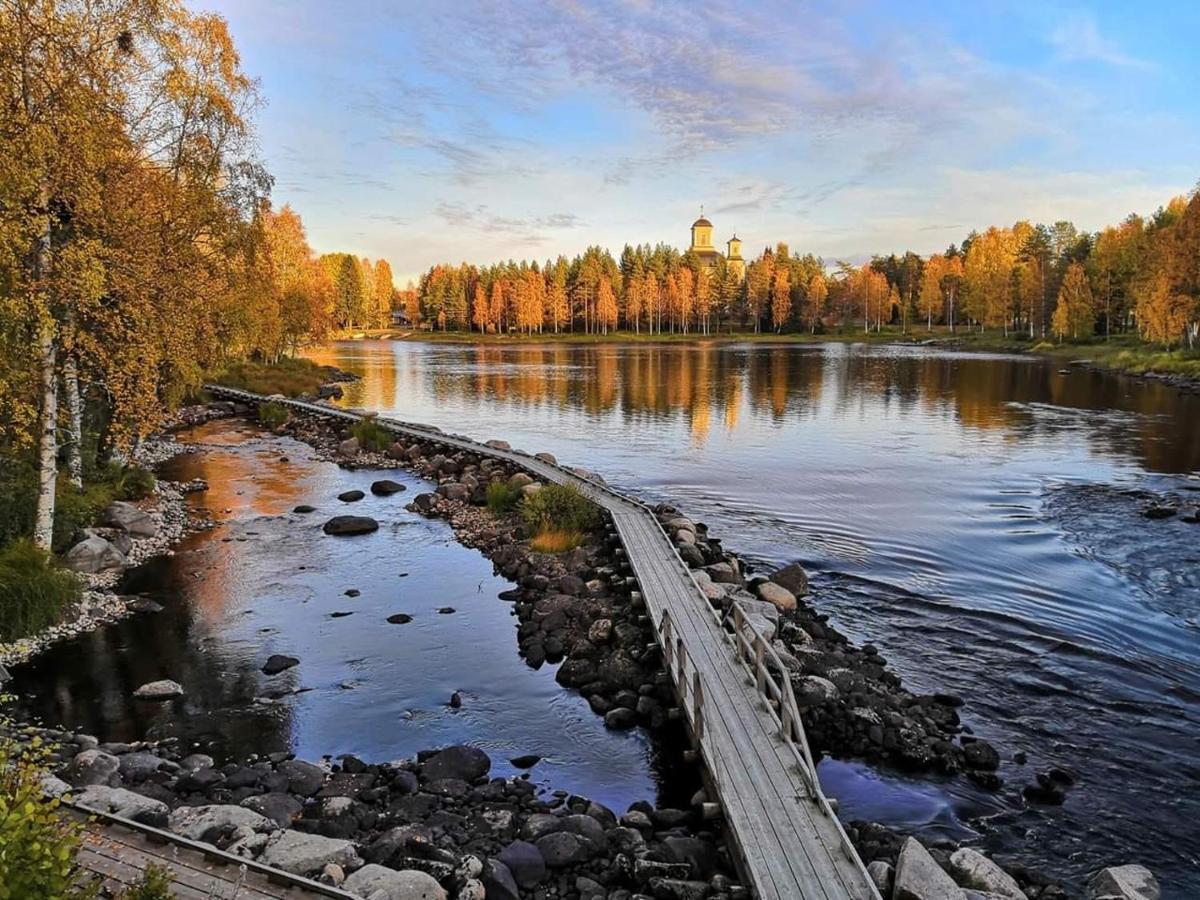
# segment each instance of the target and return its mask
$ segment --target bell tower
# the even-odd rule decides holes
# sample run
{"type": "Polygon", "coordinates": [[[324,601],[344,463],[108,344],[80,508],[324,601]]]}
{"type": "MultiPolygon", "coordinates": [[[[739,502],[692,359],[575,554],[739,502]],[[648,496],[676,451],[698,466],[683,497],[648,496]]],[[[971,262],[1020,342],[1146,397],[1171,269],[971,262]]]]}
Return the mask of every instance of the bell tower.
{"type": "Polygon", "coordinates": [[[729,271],[734,272],[740,282],[745,276],[745,263],[741,253],[741,241],[735,234],[727,243],[727,264],[729,271]]]}
{"type": "Polygon", "coordinates": [[[712,235],[713,229],[712,223],[703,215],[703,206],[701,206],[701,216],[691,225],[691,233],[692,237],[690,249],[694,252],[701,254],[713,253],[712,235]]]}

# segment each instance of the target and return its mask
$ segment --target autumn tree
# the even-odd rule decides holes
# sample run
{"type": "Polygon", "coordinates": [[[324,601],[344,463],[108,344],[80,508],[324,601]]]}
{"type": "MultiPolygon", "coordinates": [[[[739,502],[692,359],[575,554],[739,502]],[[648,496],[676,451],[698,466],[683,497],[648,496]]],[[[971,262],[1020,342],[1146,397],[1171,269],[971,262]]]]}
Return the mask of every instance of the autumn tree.
{"type": "Polygon", "coordinates": [[[787,268],[782,268],[775,274],[771,297],[771,309],[772,323],[776,332],[779,333],[787,322],[791,312],[791,288],[787,268]]]}
{"type": "Polygon", "coordinates": [[[617,324],[618,310],[616,296],[609,278],[602,278],[599,282],[597,287],[596,316],[597,322],[603,334],[607,334],[610,329],[615,329],[617,324]]]}
{"type": "Polygon", "coordinates": [[[828,283],[823,271],[818,271],[812,275],[808,283],[805,309],[810,325],[810,332],[815,334],[818,323],[822,320],[826,312],[828,297],[828,283]]]}
{"type": "Polygon", "coordinates": [[[1061,339],[1069,335],[1073,340],[1090,334],[1094,324],[1095,317],[1090,286],[1083,265],[1074,262],[1068,267],[1058,294],[1056,308],[1052,320],[1052,331],[1061,339]]]}

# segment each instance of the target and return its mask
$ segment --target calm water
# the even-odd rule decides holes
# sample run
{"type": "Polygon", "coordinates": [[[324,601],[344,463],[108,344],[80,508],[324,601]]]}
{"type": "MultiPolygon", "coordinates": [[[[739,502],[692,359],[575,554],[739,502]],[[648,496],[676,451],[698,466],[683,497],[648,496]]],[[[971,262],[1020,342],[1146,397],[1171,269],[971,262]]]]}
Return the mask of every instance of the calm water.
{"type": "Polygon", "coordinates": [[[346,471],[315,458],[308,446],[232,423],[211,423],[185,436],[207,452],[176,457],[163,474],[177,479],[206,478],[211,489],[192,498],[214,512],[220,527],[189,538],[176,555],[135,570],[125,588],[148,593],[165,607],[161,613],[143,614],[54,648],[13,674],[26,708],[49,723],[83,728],[107,741],[175,736],[222,759],[286,749],[308,759],[351,752],[369,761],[385,761],[465,740],[489,750],[497,774],[514,774],[508,758],[531,753],[545,757],[532,771],[536,782],[585,794],[622,811],[635,799],[677,801],[694,790],[682,775],[667,772],[642,732],[610,733],[581,697],[558,687],[551,665],[534,672],[517,656],[516,620],[497,594],[513,585],[496,576],[482,554],[458,545],[449,526],[402,509],[414,492],[429,489],[420,479],[390,469],[388,476],[407,485],[407,492],[383,499],[368,493],[377,471],[346,471]],[[371,515],[382,527],[372,535],[336,539],[320,533],[325,519],[342,512],[371,515]],[[143,703],[130,697],[138,685],[160,678],[175,679],[188,694],[171,704],[143,703]],[[262,663],[272,652],[296,656],[300,665],[272,677],[261,674],[262,663]],[[348,505],[335,499],[339,493],[357,488],[366,491],[366,499],[348,505]],[[388,625],[385,618],[400,611],[414,617],[409,625],[388,625]],[[290,512],[302,502],[318,507],[310,516],[290,512]],[[447,704],[456,690],[464,700],[460,709],[447,704]]]}
{"type": "Polygon", "coordinates": [[[914,689],[954,691],[967,698],[964,720],[1010,754],[1024,750],[1029,764],[1004,763],[1005,789],[996,796],[978,793],[960,780],[916,782],[854,764],[825,764],[825,779],[848,812],[943,834],[975,830],[982,845],[1076,879],[1099,864],[1138,861],[1155,868],[1170,899],[1200,897],[1200,525],[1141,518],[1148,493],[1200,504],[1200,398],[1157,385],[1082,371],[1063,376],[1049,361],[907,348],[828,346],[603,346],[481,347],[369,342],[330,345],[312,356],[363,375],[343,401],[482,438],[501,437],[530,451],[549,450],[651,500],[669,499],[764,568],[799,559],[813,571],[816,602],[856,638],[874,640],[914,689]],[[1066,768],[1079,778],[1062,808],[1024,807],[1019,789],[1051,765],[1066,768]]]}

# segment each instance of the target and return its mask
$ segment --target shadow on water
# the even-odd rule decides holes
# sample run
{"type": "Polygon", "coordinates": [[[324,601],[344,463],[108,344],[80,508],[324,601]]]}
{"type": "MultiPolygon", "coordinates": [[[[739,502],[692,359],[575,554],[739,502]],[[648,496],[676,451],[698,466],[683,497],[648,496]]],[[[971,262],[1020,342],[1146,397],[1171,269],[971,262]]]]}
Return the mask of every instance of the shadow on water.
{"type": "Polygon", "coordinates": [[[194,499],[216,514],[218,528],[189,538],[175,553],[129,571],[123,590],[148,595],[164,606],[55,647],[15,672],[14,688],[26,710],[48,723],[82,728],[108,742],[171,737],[225,760],[287,749],[306,759],[349,753],[377,762],[456,742],[470,742],[490,752],[496,774],[515,774],[507,759],[526,753],[544,757],[531,772],[536,783],[577,792],[622,810],[637,798],[684,803],[696,786],[678,764],[672,743],[654,744],[640,731],[608,732],[583,698],[558,686],[552,666],[532,671],[517,655],[515,617],[498,594],[510,587],[481,555],[457,544],[448,525],[404,510],[403,505],[426,485],[407,473],[389,471],[409,491],[385,499],[368,493],[377,471],[346,471],[315,458],[307,446],[231,423],[211,423],[185,436],[206,451],[181,456],[164,466],[164,478],[204,478],[211,488],[194,499]],[[381,523],[376,534],[349,538],[325,537],[320,527],[329,516],[350,511],[374,517],[381,523]],[[172,678],[185,686],[186,696],[168,705],[135,701],[131,695],[138,685],[160,678],[172,678]],[[266,657],[275,652],[298,657],[300,664],[272,677],[260,672],[266,657]],[[336,500],[339,493],[356,488],[366,491],[366,498],[350,505],[336,500]],[[386,617],[399,611],[413,616],[407,625],[388,625],[386,617]],[[310,516],[291,512],[300,503],[318,507],[310,516]],[[448,705],[455,691],[463,697],[460,709],[448,705]]]}
{"type": "Polygon", "coordinates": [[[968,827],[982,845],[1010,859],[1079,881],[1099,865],[1135,861],[1154,869],[1169,900],[1200,897],[1200,840],[1196,796],[1200,754],[1199,525],[1142,518],[1146,498],[1176,497],[1183,511],[1200,504],[1200,397],[1162,385],[1075,368],[1062,375],[1059,363],[1030,357],[957,353],[914,347],[695,344],[463,346],[349,341],[313,350],[313,358],[360,374],[343,401],[482,438],[499,437],[595,470],[647,499],[671,501],[764,570],[798,559],[813,571],[814,601],[854,638],[874,641],[914,690],[955,692],[965,698],[964,722],[1004,751],[1002,791],[985,795],[963,780],[927,781],[827,761],[821,768],[846,817],[866,816],[937,835],[968,827]],[[1060,807],[1026,806],[1020,789],[1052,766],[1069,770],[1077,780],[1060,807]]]}

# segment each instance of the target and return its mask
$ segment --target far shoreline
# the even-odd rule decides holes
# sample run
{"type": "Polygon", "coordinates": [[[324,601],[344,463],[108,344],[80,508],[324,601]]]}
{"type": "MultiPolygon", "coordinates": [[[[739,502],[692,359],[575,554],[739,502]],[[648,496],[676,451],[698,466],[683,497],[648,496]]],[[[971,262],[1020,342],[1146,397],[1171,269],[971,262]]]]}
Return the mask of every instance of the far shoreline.
{"type": "Polygon", "coordinates": [[[918,329],[903,331],[890,327],[878,332],[846,331],[816,334],[793,332],[640,333],[621,330],[606,334],[570,332],[505,335],[458,331],[430,331],[392,328],[341,331],[330,334],[327,341],[365,341],[372,340],[459,345],[532,347],[555,345],[676,345],[703,344],[814,345],[835,343],[934,348],[942,350],[973,353],[999,353],[1056,360],[1064,364],[1161,383],[1186,391],[1200,392],[1200,350],[1178,349],[1170,352],[1127,335],[1081,343],[1056,343],[1015,335],[950,330],[940,325],[929,332],[918,329]]]}

